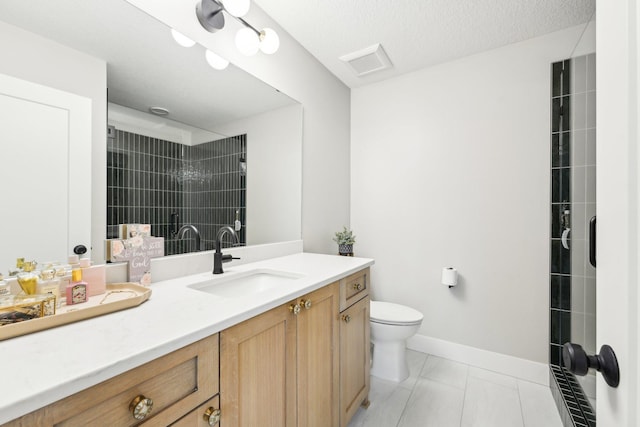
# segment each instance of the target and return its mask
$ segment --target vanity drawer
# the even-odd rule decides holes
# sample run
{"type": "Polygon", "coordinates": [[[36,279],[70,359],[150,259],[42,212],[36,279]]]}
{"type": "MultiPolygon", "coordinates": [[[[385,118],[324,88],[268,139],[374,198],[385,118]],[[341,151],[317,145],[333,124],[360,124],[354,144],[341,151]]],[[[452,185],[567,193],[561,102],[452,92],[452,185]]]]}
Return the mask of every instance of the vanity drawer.
{"type": "Polygon", "coordinates": [[[341,312],[369,294],[369,287],[370,269],[366,268],[340,280],[340,310],[341,312]]]}
{"type": "Polygon", "coordinates": [[[220,408],[219,395],[216,396],[198,407],[173,424],[169,427],[206,427],[219,425],[219,422],[214,421],[220,417],[220,408]]]}
{"type": "Polygon", "coordinates": [[[53,404],[44,410],[50,410],[54,425],[59,426],[75,426],[98,425],[130,426],[141,424],[153,426],[170,424],[219,392],[219,338],[216,334],[85,390],[53,404]],[[139,396],[153,400],[152,411],[142,420],[135,419],[132,414],[131,402],[139,396]]]}

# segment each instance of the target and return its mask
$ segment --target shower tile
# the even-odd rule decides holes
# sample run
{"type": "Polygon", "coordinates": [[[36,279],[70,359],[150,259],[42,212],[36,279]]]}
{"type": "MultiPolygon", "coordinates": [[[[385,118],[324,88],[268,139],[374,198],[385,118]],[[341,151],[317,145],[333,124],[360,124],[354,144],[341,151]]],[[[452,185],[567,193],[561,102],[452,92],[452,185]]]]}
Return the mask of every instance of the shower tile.
{"type": "Polygon", "coordinates": [[[585,240],[579,239],[571,239],[571,266],[569,274],[581,276],[585,277],[585,271],[586,263],[588,263],[587,256],[586,244],[585,240]]]}
{"type": "Polygon", "coordinates": [[[596,315],[585,314],[585,342],[584,349],[590,354],[596,354],[596,315]]]}
{"type": "Polygon", "coordinates": [[[586,92],[587,68],[587,60],[586,56],[580,56],[572,59],[572,69],[571,94],[586,92]]]}
{"type": "Polygon", "coordinates": [[[560,132],[561,126],[561,116],[562,98],[554,98],[552,101],[552,133],[560,132]]]}
{"type": "Polygon", "coordinates": [[[596,53],[587,55],[587,90],[591,91],[596,89],[596,53]]]}
{"type": "Polygon", "coordinates": [[[560,134],[560,133],[552,135],[552,167],[566,167],[570,166],[571,162],[571,152],[570,148],[571,144],[570,142],[571,134],[570,132],[564,132],[560,134]]]}
{"type": "Polygon", "coordinates": [[[586,201],[589,203],[596,203],[596,166],[588,166],[586,169],[586,201]]]}
{"type": "Polygon", "coordinates": [[[553,240],[551,243],[551,274],[571,274],[571,262],[570,251],[564,248],[560,240],[553,240]]]}
{"type": "Polygon", "coordinates": [[[579,312],[583,313],[585,310],[585,281],[584,277],[576,276],[570,276],[570,282],[571,296],[569,308],[565,308],[575,312],[579,312]]]}
{"type": "Polygon", "coordinates": [[[586,129],[587,125],[587,97],[586,93],[580,93],[572,95],[572,99],[573,103],[571,107],[573,116],[571,116],[573,125],[572,129],[575,130],[586,129]]]}
{"type": "Polygon", "coordinates": [[[552,96],[555,97],[562,95],[562,78],[561,80],[563,63],[561,62],[557,62],[552,64],[552,96]]]}
{"type": "Polygon", "coordinates": [[[596,316],[596,278],[585,278],[585,307],[584,309],[585,313],[596,316]]]}
{"type": "Polygon", "coordinates": [[[567,310],[571,309],[572,288],[571,277],[567,276],[551,275],[551,308],[567,310]]]}
{"type": "Polygon", "coordinates": [[[595,127],[590,129],[587,129],[586,134],[586,165],[596,165],[596,131],[595,127]]]}
{"type": "Polygon", "coordinates": [[[564,132],[572,130],[572,110],[573,108],[571,100],[571,96],[563,96],[561,99],[561,105],[560,124],[559,131],[564,132]]]}
{"type": "Polygon", "coordinates": [[[584,128],[580,130],[575,130],[569,133],[571,136],[571,163],[564,166],[584,166],[586,163],[586,138],[587,132],[584,128]]]}
{"type": "Polygon", "coordinates": [[[586,202],[586,192],[587,174],[587,170],[585,166],[578,166],[570,169],[571,175],[571,193],[570,200],[573,202],[579,202],[583,203],[586,202]]]}
{"type": "Polygon", "coordinates": [[[585,314],[571,311],[571,342],[579,344],[584,344],[585,340],[585,314]]]}
{"type": "Polygon", "coordinates": [[[586,209],[587,205],[583,203],[571,203],[571,238],[578,240],[582,239],[583,241],[586,237],[587,224],[586,209]]]}
{"type": "Polygon", "coordinates": [[[552,203],[559,203],[566,202],[571,200],[570,189],[570,182],[571,168],[563,168],[561,169],[556,169],[552,170],[552,203]]]}
{"type": "Polygon", "coordinates": [[[596,128],[596,91],[591,91],[586,93],[586,128],[596,128]]]}
{"type": "Polygon", "coordinates": [[[567,95],[571,93],[571,72],[572,68],[571,59],[563,61],[562,84],[562,94],[567,95]]]}

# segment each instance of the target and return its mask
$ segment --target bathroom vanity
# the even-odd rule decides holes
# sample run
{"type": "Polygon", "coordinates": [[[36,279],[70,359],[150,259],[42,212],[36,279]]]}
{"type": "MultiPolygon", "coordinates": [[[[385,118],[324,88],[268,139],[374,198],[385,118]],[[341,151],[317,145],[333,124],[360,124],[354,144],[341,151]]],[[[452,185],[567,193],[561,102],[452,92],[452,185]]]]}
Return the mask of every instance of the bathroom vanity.
{"type": "Polygon", "coordinates": [[[214,277],[209,273],[183,277],[154,284],[152,298],[137,308],[1,342],[3,361],[13,360],[3,383],[13,389],[0,402],[0,422],[10,426],[57,425],[216,425],[216,421],[227,426],[254,425],[303,426],[317,425],[346,426],[359,406],[368,404],[369,380],[369,267],[374,262],[369,259],[298,253],[283,257],[227,268],[225,274],[214,277]],[[254,287],[235,293],[249,279],[260,280],[254,287]]]}

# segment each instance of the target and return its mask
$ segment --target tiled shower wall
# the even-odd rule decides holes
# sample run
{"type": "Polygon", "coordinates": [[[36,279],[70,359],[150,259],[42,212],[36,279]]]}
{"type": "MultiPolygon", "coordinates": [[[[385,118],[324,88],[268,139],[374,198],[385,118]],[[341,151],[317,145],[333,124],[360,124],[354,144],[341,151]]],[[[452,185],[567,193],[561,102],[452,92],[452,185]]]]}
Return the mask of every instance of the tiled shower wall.
{"type": "Polygon", "coordinates": [[[107,138],[107,238],[117,237],[117,225],[127,223],[148,223],[152,225],[152,235],[165,237],[165,254],[170,255],[197,250],[193,233],[189,230],[183,239],[177,239],[175,233],[177,229],[172,220],[177,213],[179,219],[176,227],[191,223],[200,231],[204,251],[213,249],[216,231],[222,226],[234,224],[236,217],[242,222],[242,229],[237,232],[241,245],[246,244],[246,134],[193,146],[185,145],[124,131],[117,130],[113,138],[107,138]]]}
{"type": "Polygon", "coordinates": [[[593,372],[584,377],[576,377],[562,368],[562,345],[567,342],[579,343],[589,354],[595,354],[595,270],[588,261],[588,224],[596,209],[595,178],[595,112],[595,53],[552,64],[552,162],[550,297],[550,358],[552,381],[556,386],[553,392],[566,425],[595,426],[595,415],[587,397],[595,398],[595,381],[593,372]],[[566,238],[566,247],[562,241],[563,233],[566,238]]]}

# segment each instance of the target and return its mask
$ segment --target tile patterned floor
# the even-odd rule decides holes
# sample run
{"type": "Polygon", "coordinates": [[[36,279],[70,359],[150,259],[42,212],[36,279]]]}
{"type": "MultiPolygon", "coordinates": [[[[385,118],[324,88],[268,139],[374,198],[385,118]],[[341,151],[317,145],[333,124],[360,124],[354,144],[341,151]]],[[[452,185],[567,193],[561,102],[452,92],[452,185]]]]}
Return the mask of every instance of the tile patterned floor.
{"type": "Polygon", "coordinates": [[[370,406],[367,410],[360,408],[350,423],[349,427],[492,427],[563,427],[549,388],[544,386],[474,367],[414,351],[408,351],[410,377],[400,384],[371,377],[370,406]]]}

